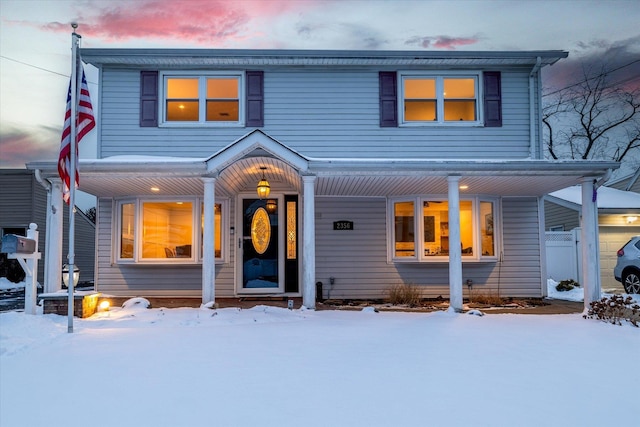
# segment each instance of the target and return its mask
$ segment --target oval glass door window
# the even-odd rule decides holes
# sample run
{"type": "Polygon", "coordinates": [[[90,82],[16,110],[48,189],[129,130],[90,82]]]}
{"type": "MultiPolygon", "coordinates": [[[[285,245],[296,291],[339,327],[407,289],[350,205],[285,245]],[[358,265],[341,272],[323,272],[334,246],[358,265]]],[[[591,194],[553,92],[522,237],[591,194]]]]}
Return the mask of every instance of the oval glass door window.
{"type": "Polygon", "coordinates": [[[255,250],[258,254],[264,254],[268,248],[271,235],[271,226],[268,213],[264,208],[260,207],[255,212],[252,219],[251,228],[252,243],[255,250]]]}

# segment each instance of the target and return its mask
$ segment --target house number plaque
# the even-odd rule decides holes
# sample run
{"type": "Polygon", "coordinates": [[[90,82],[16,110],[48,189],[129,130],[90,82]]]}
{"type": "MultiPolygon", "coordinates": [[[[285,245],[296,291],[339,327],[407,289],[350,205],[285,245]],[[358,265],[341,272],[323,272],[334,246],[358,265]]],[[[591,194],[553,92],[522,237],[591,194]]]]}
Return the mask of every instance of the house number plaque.
{"type": "Polygon", "coordinates": [[[334,221],[333,224],[333,230],[352,230],[354,229],[354,225],[353,221],[334,221]]]}

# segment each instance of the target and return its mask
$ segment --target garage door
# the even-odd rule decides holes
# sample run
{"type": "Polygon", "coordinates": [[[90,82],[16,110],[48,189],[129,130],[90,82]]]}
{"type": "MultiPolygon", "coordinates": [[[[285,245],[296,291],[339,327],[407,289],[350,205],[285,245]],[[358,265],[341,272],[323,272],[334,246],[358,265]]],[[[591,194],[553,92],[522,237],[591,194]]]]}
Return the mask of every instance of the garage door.
{"type": "Polygon", "coordinates": [[[614,279],[613,272],[616,262],[617,257],[616,253],[633,235],[640,235],[640,227],[624,227],[622,232],[621,227],[609,226],[600,226],[599,231],[600,257],[601,281],[601,287],[603,292],[609,292],[614,291],[619,292],[623,292],[622,284],[614,279]]]}

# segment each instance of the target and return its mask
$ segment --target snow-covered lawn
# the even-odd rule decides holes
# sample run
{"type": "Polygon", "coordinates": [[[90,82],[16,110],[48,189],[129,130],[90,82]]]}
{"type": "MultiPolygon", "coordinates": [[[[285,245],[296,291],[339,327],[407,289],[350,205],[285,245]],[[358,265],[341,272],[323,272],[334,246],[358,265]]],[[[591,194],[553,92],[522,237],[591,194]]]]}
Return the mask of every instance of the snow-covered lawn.
{"type": "Polygon", "coordinates": [[[74,334],[67,334],[67,317],[55,315],[28,315],[18,312],[0,313],[0,426],[116,426],[120,427],[177,426],[623,426],[640,425],[639,385],[640,329],[627,324],[616,326],[574,315],[536,315],[502,314],[480,316],[445,312],[421,313],[288,310],[260,305],[252,309],[145,309],[144,300],[130,300],[125,308],[115,308],[86,319],[74,319],[74,334]]]}

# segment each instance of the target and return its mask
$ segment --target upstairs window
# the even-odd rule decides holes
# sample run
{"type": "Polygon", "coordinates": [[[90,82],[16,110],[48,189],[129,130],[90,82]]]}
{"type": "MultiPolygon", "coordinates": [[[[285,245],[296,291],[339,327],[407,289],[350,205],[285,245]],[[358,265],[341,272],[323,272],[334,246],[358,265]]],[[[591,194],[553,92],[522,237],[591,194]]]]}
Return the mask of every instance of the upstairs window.
{"type": "Polygon", "coordinates": [[[243,94],[243,74],[202,75],[197,76],[183,75],[164,75],[164,98],[163,123],[168,124],[180,123],[214,124],[243,124],[243,113],[244,107],[241,101],[243,94]]]}
{"type": "Polygon", "coordinates": [[[479,78],[478,74],[445,76],[435,75],[414,75],[408,74],[401,76],[401,119],[403,124],[479,124],[479,107],[478,96],[479,88],[478,84],[479,78]]]}

